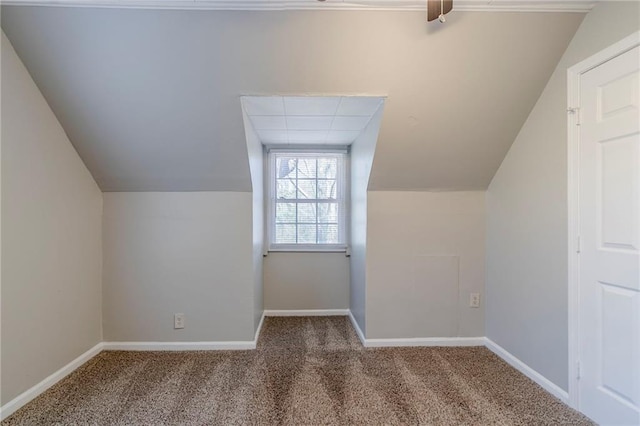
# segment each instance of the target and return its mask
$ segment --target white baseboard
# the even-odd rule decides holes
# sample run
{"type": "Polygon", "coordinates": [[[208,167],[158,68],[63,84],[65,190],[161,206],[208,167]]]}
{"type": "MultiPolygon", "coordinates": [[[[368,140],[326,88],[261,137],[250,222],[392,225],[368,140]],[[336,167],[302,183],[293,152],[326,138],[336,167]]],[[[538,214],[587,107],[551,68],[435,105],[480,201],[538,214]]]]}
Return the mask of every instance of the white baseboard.
{"type": "Polygon", "coordinates": [[[488,338],[483,337],[467,338],[416,338],[394,339],[367,339],[350,311],[351,310],[265,310],[258,325],[253,341],[190,342],[101,342],[43,380],[4,405],[0,409],[0,420],[4,420],[20,408],[54,385],[103,350],[156,351],[222,350],[250,350],[256,348],[258,338],[266,316],[327,316],[347,315],[350,319],[353,326],[364,347],[443,346],[485,346],[506,362],[563,402],[568,403],[568,393],[517,358],[506,350],[488,338]]]}
{"type": "Polygon", "coordinates": [[[378,339],[367,339],[350,310],[348,314],[352,324],[360,340],[364,347],[418,347],[441,346],[485,346],[485,337],[454,337],[432,338],[400,338],[378,339]]]}
{"type": "Polygon", "coordinates": [[[265,316],[277,316],[281,317],[294,316],[345,316],[349,315],[349,309],[314,309],[310,310],[265,310],[264,313],[265,316]]]}
{"type": "Polygon", "coordinates": [[[178,341],[156,342],[151,341],[133,342],[104,342],[104,350],[109,351],[204,351],[227,350],[251,350],[256,348],[257,339],[262,325],[262,319],[253,341],[204,341],[182,342],[178,341]]]}
{"type": "Polygon", "coordinates": [[[364,334],[356,320],[351,311],[349,309],[348,315],[362,345],[366,347],[366,339],[364,334]]]}
{"type": "Polygon", "coordinates": [[[259,323],[254,336],[254,348],[257,347],[257,343],[264,321],[266,314],[265,316],[265,311],[263,310],[259,323]]]}
{"type": "Polygon", "coordinates": [[[494,353],[510,365],[535,382],[548,392],[567,404],[569,400],[568,393],[517,358],[487,337],[478,337],[466,338],[462,337],[448,338],[431,338],[379,339],[367,339],[355,319],[350,310],[348,315],[355,330],[360,340],[364,347],[396,347],[419,346],[425,347],[430,346],[485,346],[494,353]]]}
{"type": "Polygon", "coordinates": [[[10,401],[0,408],[0,420],[4,420],[16,411],[50,388],[103,350],[103,342],[96,344],[96,345],[63,367],[58,370],[43,380],[10,401]]]}
{"type": "Polygon", "coordinates": [[[436,337],[432,338],[400,338],[378,339],[366,339],[365,347],[434,347],[438,346],[455,347],[484,346],[484,337],[436,337]]]}
{"type": "Polygon", "coordinates": [[[177,351],[200,350],[250,350],[256,348],[259,335],[264,322],[265,315],[264,311],[258,326],[253,341],[206,342],[101,342],[31,388],[16,397],[0,408],[0,420],[3,420],[47,390],[103,350],[153,351],[177,351]]]}
{"type": "Polygon", "coordinates": [[[126,351],[198,351],[221,350],[249,350],[256,349],[259,335],[265,319],[265,312],[263,312],[259,323],[252,341],[207,341],[185,342],[178,342],[174,341],[168,342],[103,342],[103,349],[107,351],[113,351],[117,350],[126,351]]]}
{"type": "Polygon", "coordinates": [[[568,393],[520,360],[503,348],[488,338],[485,338],[485,346],[506,362],[539,385],[548,392],[567,404],[569,403],[568,393]]]}

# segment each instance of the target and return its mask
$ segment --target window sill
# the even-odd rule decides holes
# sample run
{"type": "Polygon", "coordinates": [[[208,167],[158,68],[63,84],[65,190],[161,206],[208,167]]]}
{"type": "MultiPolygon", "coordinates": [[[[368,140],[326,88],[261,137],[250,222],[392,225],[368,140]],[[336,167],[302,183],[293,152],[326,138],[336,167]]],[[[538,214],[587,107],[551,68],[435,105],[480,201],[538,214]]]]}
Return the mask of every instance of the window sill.
{"type": "Polygon", "coordinates": [[[312,247],[307,246],[303,247],[270,247],[267,251],[267,253],[275,252],[286,253],[347,253],[348,251],[346,246],[342,247],[338,247],[334,246],[330,247],[312,247]]]}

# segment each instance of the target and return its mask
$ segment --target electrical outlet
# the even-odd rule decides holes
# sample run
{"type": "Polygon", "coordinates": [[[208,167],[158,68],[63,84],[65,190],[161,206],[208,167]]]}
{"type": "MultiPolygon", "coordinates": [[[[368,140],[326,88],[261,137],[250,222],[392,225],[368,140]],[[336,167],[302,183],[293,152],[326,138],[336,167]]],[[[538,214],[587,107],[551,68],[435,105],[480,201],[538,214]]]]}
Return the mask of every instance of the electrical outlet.
{"type": "Polygon", "coordinates": [[[185,328],[185,315],[182,313],[176,313],[178,314],[174,314],[174,329],[181,329],[185,328]]]}
{"type": "Polygon", "coordinates": [[[478,308],[480,305],[480,293],[470,293],[470,295],[469,306],[473,308],[478,308]]]}

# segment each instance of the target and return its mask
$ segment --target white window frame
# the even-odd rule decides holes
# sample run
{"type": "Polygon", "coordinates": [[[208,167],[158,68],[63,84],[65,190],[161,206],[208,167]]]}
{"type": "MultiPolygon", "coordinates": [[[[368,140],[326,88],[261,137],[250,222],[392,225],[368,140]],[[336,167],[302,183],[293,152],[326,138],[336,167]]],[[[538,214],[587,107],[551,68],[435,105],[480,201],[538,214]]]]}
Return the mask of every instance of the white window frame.
{"type": "MultiPolygon", "coordinates": [[[[318,149],[314,148],[304,149],[270,148],[267,152],[268,201],[267,206],[267,229],[268,251],[299,252],[346,252],[347,248],[348,224],[348,166],[349,160],[347,148],[327,149],[318,149]],[[336,156],[340,158],[336,172],[337,190],[337,196],[335,201],[339,204],[338,230],[340,243],[336,244],[324,244],[320,243],[310,244],[275,244],[276,198],[276,155],[289,155],[293,157],[320,157],[325,154],[329,156],[336,156]]],[[[328,202],[328,200],[321,200],[315,199],[308,202],[328,202]]],[[[296,203],[300,201],[290,200],[296,203]]]]}

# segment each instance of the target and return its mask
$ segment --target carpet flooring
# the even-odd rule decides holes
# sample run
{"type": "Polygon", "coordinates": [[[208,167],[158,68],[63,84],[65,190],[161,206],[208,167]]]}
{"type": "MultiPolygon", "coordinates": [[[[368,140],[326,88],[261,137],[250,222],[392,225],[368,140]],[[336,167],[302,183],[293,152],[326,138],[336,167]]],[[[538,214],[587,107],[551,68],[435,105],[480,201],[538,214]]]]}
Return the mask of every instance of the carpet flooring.
{"type": "Polygon", "coordinates": [[[55,386],[5,420],[3,425],[381,425],[589,425],[589,420],[559,401],[483,347],[449,348],[363,348],[347,317],[266,318],[256,351],[140,352],[102,352],[55,386]]]}

